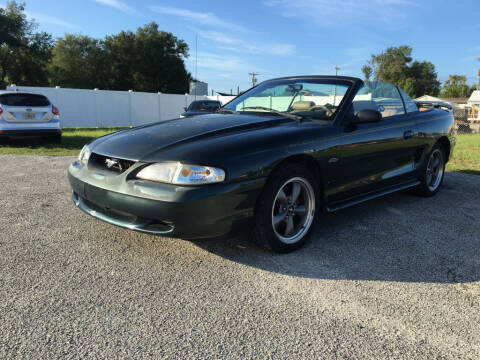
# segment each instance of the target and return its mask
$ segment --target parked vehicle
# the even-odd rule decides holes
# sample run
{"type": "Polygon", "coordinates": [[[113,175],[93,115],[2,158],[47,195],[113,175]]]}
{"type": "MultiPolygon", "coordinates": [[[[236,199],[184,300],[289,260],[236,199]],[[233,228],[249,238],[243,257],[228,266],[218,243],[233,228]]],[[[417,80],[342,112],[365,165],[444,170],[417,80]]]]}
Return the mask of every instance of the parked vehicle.
{"type": "Polygon", "coordinates": [[[204,114],[209,113],[213,113],[219,109],[222,106],[220,102],[215,100],[196,100],[191,103],[188,107],[184,108],[185,112],[180,115],[181,118],[204,114]]]}
{"type": "Polygon", "coordinates": [[[0,136],[5,137],[46,136],[59,141],[61,140],[62,131],[59,118],[59,109],[50,102],[48,98],[43,95],[31,93],[6,91],[0,91],[0,136]]]}
{"type": "Polygon", "coordinates": [[[413,187],[422,196],[434,196],[442,184],[445,168],[455,144],[453,113],[432,107],[422,112],[404,91],[392,84],[377,82],[364,82],[358,78],[334,76],[307,76],[275,79],[261,83],[233,100],[216,113],[154,124],[125,130],[97,139],[83,148],[78,159],[71,164],[68,173],[73,192],[73,201],[80,209],[97,218],[130,229],[173,237],[196,238],[219,236],[238,229],[252,228],[256,239],[262,244],[278,252],[287,252],[299,248],[311,234],[316,219],[324,211],[333,211],[400,190],[413,187]]]}

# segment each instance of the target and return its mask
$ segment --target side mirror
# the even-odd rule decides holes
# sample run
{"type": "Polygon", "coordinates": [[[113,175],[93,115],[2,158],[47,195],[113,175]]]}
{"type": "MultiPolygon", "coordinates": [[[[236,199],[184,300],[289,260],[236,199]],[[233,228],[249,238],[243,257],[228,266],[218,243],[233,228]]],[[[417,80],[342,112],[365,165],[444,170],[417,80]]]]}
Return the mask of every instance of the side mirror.
{"type": "Polygon", "coordinates": [[[185,112],[187,111],[187,107],[185,107],[183,108],[185,112]]]}
{"type": "Polygon", "coordinates": [[[375,110],[367,109],[362,109],[364,110],[360,110],[356,116],[349,122],[352,124],[370,123],[374,123],[378,122],[382,119],[382,115],[379,111],[375,110]]]}

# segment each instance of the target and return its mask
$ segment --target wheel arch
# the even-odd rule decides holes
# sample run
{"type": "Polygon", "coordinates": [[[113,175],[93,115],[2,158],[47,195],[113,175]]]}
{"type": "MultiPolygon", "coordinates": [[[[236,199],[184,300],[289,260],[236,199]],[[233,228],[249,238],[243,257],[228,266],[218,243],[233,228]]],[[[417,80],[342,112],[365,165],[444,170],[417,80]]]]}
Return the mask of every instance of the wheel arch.
{"type": "Polygon", "coordinates": [[[442,136],[437,140],[436,144],[441,144],[445,151],[445,154],[446,158],[445,162],[448,162],[449,160],[451,148],[451,145],[449,140],[448,137],[444,136],[442,136]]]}
{"type": "MultiPolygon", "coordinates": [[[[309,155],[303,154],[294,154],[296,155],[291,155],[283,159],[274,165],[268,175],[268,178],[263,187],[265,189],[271,177],[276,171],[278,169],[287,164],[291,163],[300,164],[311,170],[315,178],[318,180],[319,194],[318,198],[319,198],[321,202],[320,206],[324,206],[325,202],[325,186],[323,176],[323,172],[321,167],[318,161],[313,157],[309,155]]],[[[256,208],[260,199],[261,199],[263,194],[263,189],[257,199],[257,203],[255,207],[256,208]]]]}

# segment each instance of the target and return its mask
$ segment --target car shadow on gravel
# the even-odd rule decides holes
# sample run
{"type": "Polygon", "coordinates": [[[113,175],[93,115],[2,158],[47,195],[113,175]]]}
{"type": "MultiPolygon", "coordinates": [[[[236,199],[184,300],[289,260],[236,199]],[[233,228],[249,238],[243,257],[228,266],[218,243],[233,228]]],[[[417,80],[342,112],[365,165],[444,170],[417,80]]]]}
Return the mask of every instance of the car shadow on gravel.
{"type": "Polygon", "coordinates": [[[480,280],[480,238],[476,231],[478,227],[469,218],[472,209],[480,213],[478,202],[463,201],[463,204],[458,204],[461,190],[450,178],[445,183],[441,192],[432,198],[419,198],[408,192],[395,194],[333,213],[322,215],[309,242],[301,249],[289,254],[276,254],[260,248],[250,240],[247,234],[226,239],[213,239],[193,242],[200,248],[235,262],[272,272],[293,276],[320,279],[444,283],[469,282],[480,280]]]}

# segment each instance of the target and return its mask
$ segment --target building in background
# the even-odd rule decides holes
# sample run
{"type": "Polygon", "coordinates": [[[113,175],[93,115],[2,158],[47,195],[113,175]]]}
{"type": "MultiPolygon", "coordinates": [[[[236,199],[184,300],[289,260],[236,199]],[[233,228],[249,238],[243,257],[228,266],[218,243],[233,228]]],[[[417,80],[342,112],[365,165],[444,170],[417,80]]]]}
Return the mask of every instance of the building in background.
{"type": "Polygon", "coordinates": [[[475,90],[472,94],[468,100],[468,105],[471,107],[470,116],[471,119],[478,120],[480,121],[480,90],[475,90]]]}
{"type": "Polygon", "coordinates": [[[473,91],[473,92],[468,100],[468,105],[471,107],[470,116],[471,119],[480,122],[480,68],[478,71],[478,77],[477,90],[473,91]]]}
{"type": "Polygon", "coordinates": [[[189,94],[192,95],[203,96],[207,96],[208,94],[208,84],[204,82],[198,81],[191,81],[190,84],[190,89],[189,94]]]}

